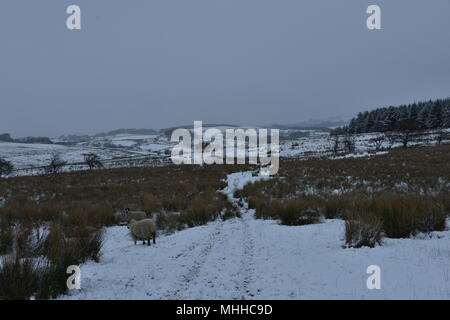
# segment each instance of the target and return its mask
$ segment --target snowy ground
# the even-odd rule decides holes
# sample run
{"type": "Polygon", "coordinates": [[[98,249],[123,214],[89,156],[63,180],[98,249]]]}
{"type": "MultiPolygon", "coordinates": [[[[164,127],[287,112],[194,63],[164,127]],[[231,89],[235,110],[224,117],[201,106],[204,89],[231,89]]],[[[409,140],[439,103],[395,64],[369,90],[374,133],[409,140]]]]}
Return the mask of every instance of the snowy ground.
{"type": "MultiPolygon", "coordinates": [[[[328,220],[320,224],[293,227],[279,225],[276,221],[258,220],[253,217],[253,210],[241,208],[242,218],[236,218],[223,222],[219,220],[206,225],[181,231],[174,234],[157,238],[157,243],[149,247],[141,244],[135,246],[125,227],[107,228],[103,257],[100,263],[89,262],[81,266],[82,289],[61,298],[66,299],[450,299],[450,231],[436,232],[424,239],[386,239],[384,245],[376,248],[343,249],[344,222],[340,220],[328,220]],[[381,269],[381,290],[369,290],[366,286],[368,265],[378,265],[381,269]]],[[[234,189],[241,188],[246,182],[260,178],[247,173],[236,173],[228,177],[228,187],[224,191],[231,196],[234,189]]]]}

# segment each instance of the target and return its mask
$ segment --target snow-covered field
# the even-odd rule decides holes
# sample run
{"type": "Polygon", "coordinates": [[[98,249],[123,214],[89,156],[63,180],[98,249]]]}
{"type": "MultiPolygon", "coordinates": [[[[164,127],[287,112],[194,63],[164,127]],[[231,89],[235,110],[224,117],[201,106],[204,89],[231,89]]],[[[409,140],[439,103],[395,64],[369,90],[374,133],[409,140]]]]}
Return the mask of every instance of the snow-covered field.
{"type": "Polygon", "coordinates": [[[55,144],[35,144],[13,143],[0,142],[0,157],[1,157],[13,163],[14,167],[18,169],[22,169],[30,167],[43,166],[47,164],[53,153],[57,153],[61,155],[62,159],[71,163],[83,161],[83,155],[90,152],[94,152],[103,158],[123,157],[129,155],[129,153],[118,150],[114,150],[90,147],[76,146],[67,146],[55,144]]]}
{"type": "MultiPolygon", "coordinates": [[[[320,224],[301,226],[281,226],[276,221],[255,219],[246,204],[240,206],[242,217],[224,221],[218,220],[202,226],[180,231],[174,234],[160,236],[154,246],[134,245],[125,227],[112,227],[107,229],[103,255],[100,263],[89,262],[81,265],[81,290],[74,291],[61,299],[450,299],[450,231],[432,233],[430,237],[410,239],[385,239],[384,244],[372,249],[368,248],[354,249],[343,248],[344,222],[340,220],[328,220],[320,224]],[[366,271],[369,265],[378,265],[381,269],[381,290],[369,290],[365,284],[369,275],[366,271]]],[[[243,186],[247,182],[258,178],[248,173],[234,173],[228,177],[228,186],[224,191],[231,197],[234,190],[243,186]]]]}
{"type": "MultiPolygon", "coordinates": [[[[35,144],[0,142],[0,157],[11,162],[17,170],[13,172],[11,176],[20,175],[30,175],[42,173],[41,167],[46,166],[54,153],[58,153],[62,159],[72,165],[65,167],[64,171],[81,170],[88,168],[82,164],[84,160],[84,154],[92,152],[98,154],[108,167],[121,167],[135,165],[164,162],[171,153],[172,148],[176,145],[176,142],[170,142],[167,136],[154,134],[150,135],[118,134],[117,135],[97,137],[88,137],[85,141],[75,142],[69,145],[53,144],[35,144]],[[153,161],[129,163],[128,159],[138,159],[143,157],[151,157],[153,161]],[[29,169],[38,166],[37,170],[29,169]]],[[[333,140],[327,132],[314,130],[297,130],[289,129],[280,131],[280,157],[294,157],[300,159],[325,156],[333,157],[333,140]],[[294,137],[296,133],[306,136],[294,137]]],[[[355,136],[355,152],[344,157],[363,157],[376,155],[376,153],[369,154],[368,151],[374,151],[375,147],[372,140],[380,135],[375,133],[361,134],[355,136]]],[[[409,146],[420,145],[436,145],[435,133],[431,132],[419,139],[409,142],[409,146]]],[[[387,149],[401,147],[401,143],[397,142],[391,145],[387,140],[381,144],[381,149],[387,149]]],[[[53,139],[57,143],[70,142],[70,140],[53,139]]],[[[217,127],[224,132],[226,127],[217,127]]],[[[450,128],[444,131],[450,132],[450,128]]],[[[450,143],[447,139],[444,143],[450,143]]]]}
{"type": "Polygon", "coordinates": [[[15,169],[11,176],[24,175],[30,175],[42,173],[42,167],[48,165],[53,154],[59,154],[62,159],[70,164],[62,170],[66,171],[81,170],[88,168],[82,164],[84,161],[84,155],[88,153],[95,153],[103,160],[106,167],[121,167],[129,165],[127,161],[144,157],[161,158],[165,158],[164,151],[172,146],[168,141],[157,139],[153,136],[118,135],[113,137],[105,138],[93,138],[92,141],[79,143],[75,145],[47,144],[38,144],[18,143],[0,142],[0,157],[12,163],[15,169]]]}

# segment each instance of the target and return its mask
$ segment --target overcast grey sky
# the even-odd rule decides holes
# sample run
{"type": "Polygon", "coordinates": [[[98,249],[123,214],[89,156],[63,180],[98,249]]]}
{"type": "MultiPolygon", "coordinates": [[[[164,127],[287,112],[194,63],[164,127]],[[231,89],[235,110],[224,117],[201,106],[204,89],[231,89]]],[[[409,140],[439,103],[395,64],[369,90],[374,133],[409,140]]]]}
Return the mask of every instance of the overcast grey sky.
{"type": "Polygon", "coordinates": [[[433,98],[450,97],[450,1],[395,0],[127,0],[0,0],[0,133],[9,132],[14,136],[39,135],[56,136],[61,134],[94,133],[119,128],[159,128],[192,123],[194,119],[206,122],[254,125],[301,122],[309,119],[351,115],[363,110],[433,98]],[[378,4],[382,10],[382,30],[372,32],[366,28],[366,9],[369,4],[378,4]],[[66,27],[66,7],[72,4],[80,5],[82,12],[82,31],[69,31],[66,27]]]}

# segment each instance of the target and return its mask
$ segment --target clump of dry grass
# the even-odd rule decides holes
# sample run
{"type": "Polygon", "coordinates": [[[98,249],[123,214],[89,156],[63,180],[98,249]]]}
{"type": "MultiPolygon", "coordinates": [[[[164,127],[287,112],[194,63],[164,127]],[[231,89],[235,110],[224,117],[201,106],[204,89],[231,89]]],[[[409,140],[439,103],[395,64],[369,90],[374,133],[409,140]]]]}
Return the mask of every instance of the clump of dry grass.
{"type": "Polygon", "coordinates": [[[279,213],[280,219],[282,224],[287,225],[303,225],[312,224],[320,222],[321,218],[318,210],[309,207],[304,209],[300,210],[296,204],[289,201],[284,207],[284,209],[279,213]]]}
{"type": "Polygon", "coordinates": [[[170,233],[184,229],[184,227],[179,218],[180,213],[178,212],[161,212],[156,215],[156,223],[157,229],[161,231],[166,233],[170,233]]]}
{"type": "Polygon", "coordinates": [[[223,205],[219,200],[218,202],[212,201],[206,201],[201,198],[196,198],[189,204],[187,209],[185,213],[180,216],[181,222],[186,224],[188,227],[192,227],[205,224],[210,221],[214,220],[218,217],[223,205]]]}
{"type": "Polygon", "coordinates": [[[346,208],[348,208],[352,200],[352,195],[338,195],[334,196],[325,197],[322,207],[322,213],[326,219],[332,219],[343,218],[346,208]]]}
{"type": "Polygon", "coordinates": [[[2,255],[7,254],[11,252],[13,248],[14,239],[14,235],[12,226],[10,224],[9,219],[8,219],[4,217],[0,219],[0,255],[2,255]]]}
{"type": "Polygon", "coordinates": [[[409,195],[384,195],[375,198],[372,203],[372,210],[381,220],[383,224],[383,229],[388,237],[395,238],[404,238],[413,236],[420,232],[427,233],[433,231],[443,231],[446,227],[446,214],[441,204],[439,204],[437,198],[429,196],[409,195]]]}
{"type": "Polygon", "coordinates": [[[98,262],[100,257],[100,252],[103,242],[103,231],[87,226],[80,226],[73,229],[65,231],[62,225],[58,223],[53,223],[43,245],[45,254],[49,259],[52,262],[56,264],[63,262],[66,267],[70,265],[77,265],[91,259],[98,262]]]}
{"type": "Polygon", "coordinates": [[[345,242],[347,246],[352,247],[359,248],[364,246],[369,247],[374,247],[377,245],[381,245],[382,241],[382,224],[380,219],[375,215],[370,212],[363,209],[364,208],[359,208],[348,215],[345,224],[345,242]]]}
{"type": "Polygon", "coordinates": [[[63,224],[54,221],[47,236],[39,235],[34,227],[28,224],[18,225],[13,242],[13,250],[11,254],[4,256],[0,269],[0,292],[0,296],[6,299],[28,299],[34,296],[39,299],[47,299],[67,292],[66,282],[67,278],[66,270],[69,265],[78,265],[88,260],[99,261],[103,239],[103,231],[87,226],[76,226],[65,230],[63,224]]]}
{"type": "Polygon", "coordinates": [[[36,263],[31,259],[21,259],[16,255],[14,255],[3,257],[0,272],[0,299],[4,299],[19,300],[28,299],[36,293],[39,275],[40,271],[37,267],[36,263]]]}
{"type": "Polygon", "coordinates": [[[66,279],[66,270],[68,269],[61,264],[56,265],[51,263],[47,260],[42,258],[20,258],[17,254],[13,254],[2,257],[0,272],[0,300],[22,300],[29,299],[33,297],[37,299],[44,299],[55,298],[59,295],[67,292],[66,279]]]}
{"type": "Polygon", "coordinates": [[[280,220],[281,223],[285,225],[303,225],[317,223],[321,221],[321,208],[323,200],[315,196],[300,196],[290,199],[271,199],[271,198],[259,195],[255,195],[250,197],[248,200],[249,208],[255,209],[255,217],[265,219],[275,219],[280,220]]]}
{"type": "Polygon", "coordinates": [[[400,195],[381,194],[365,199],[360,199],[354,202],[346,217],[346,245],[354,247],[367,246],[372,247],[377,243],[381,243],[381,232],[388,237],[393,238],[405,238],[416,235],[419,233],[428,233],[434,231],[443,231],[446,227],[446,213],[442,206],[437,202],[435,197],[416,195],[400,195]]]}

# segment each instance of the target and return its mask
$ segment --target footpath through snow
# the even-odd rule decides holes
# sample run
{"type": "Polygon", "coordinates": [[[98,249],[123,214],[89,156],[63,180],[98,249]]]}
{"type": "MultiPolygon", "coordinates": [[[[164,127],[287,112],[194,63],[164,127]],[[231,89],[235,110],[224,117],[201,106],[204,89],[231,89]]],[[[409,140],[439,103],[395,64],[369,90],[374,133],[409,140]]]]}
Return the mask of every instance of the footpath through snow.
{"type": "Polygon", "coordinates": [[[188,229],[157,238],[157,244],[152,246],[134,245],[125,227],[112,227],[107,229],[101,263],[88,262],[81,266],[81,290],[74,290],[62,299],[450,299],[450,231],[436,232],[428,239],[386,239],[383,246],[374,248],[343,249],[344,222],[340,220],[328,220],[321,224],[293,227],[279,225],[276,221],[258,220],[253,217],[254,211],[248,209],[246,203],[241,207],[233,197],[234,191],[242,188],[245,184],[262,178],[247,172],[229,174],[227,180],[228,186],[223,190],[241,211],[242,217],[225,221],[217,220],[206,225],[188,229]],[[369,265],[378,265],[381,269],[382,290],[369,290],[366,286],[367,275],[366,270],[369,265]]]}

